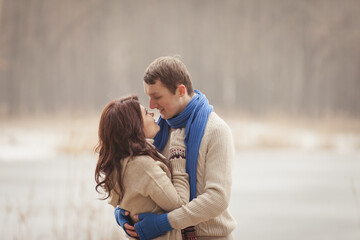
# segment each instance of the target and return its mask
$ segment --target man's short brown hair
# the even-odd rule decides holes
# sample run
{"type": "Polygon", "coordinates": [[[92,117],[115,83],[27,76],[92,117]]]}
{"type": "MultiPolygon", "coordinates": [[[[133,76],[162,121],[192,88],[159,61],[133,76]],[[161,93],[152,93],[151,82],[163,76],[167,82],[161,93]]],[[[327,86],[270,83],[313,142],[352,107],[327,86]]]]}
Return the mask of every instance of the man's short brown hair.
{"type": "Polygon", "coordinates": [[[177,88],[181,83],[186,87],[188,95],[193,96],[193,89],[189,74],[184,63],[180,61],[178,57],[174,56],[166,56],[164,57],[160,57],[154,60],[148,67],[145,72],[144,77],[144,82],[148,84],[154,84],[159,79],[174,95],[177,88]]]}

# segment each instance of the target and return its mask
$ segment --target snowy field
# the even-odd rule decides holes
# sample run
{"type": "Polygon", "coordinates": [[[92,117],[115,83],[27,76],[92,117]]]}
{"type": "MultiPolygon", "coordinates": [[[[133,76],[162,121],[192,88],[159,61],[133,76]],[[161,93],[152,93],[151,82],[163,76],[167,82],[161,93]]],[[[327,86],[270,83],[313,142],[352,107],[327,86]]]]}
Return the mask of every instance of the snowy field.
{"type": "Polygon", "coordinates": [[[263,239],[284,240],[293,239],[300,240],[304,239],[311,240],[353,240],[360,239],[360,153],[346,154],[338,154],[331,152],[307,152],[285,151],[255,151],[238,153],[234,169],[234,178],[233,193],[231,205],[231,211],[235,216],[239,224],[235,232],[236,239],[245,239],[258,240],[263,239]]]}
{"type": "MultiPolygon", "coordinates": [[[[280,135],[276,127],[270,127],[258,123],[238,124],[228,121],[233,130],[237,151],[233,171],[233,188],[230,209],[239,224],[234,233],[235,239],[259,240],[266,239],[272,240],[293,239],[355,240],[360,239],[360,152],[358,148],[358,135],[349,132],[332,134],[330,138],[312,131],[292,130],[287,129],[286,134],[280,135]],[[267,146],[258,146],[259,141],[267,146]],[[268,142],[269,138],[274,138],[274,142],[268,142]]],[[[96,137],[96,120],[88,121],[77,120],[70,122],[62,121],[53,124],[9,122],[0,124],[0,136],[0,239],[123,239],[122,231],[116,224],[111,206],[98,199],[99,195],[95,192],[94,172],[96,157],[91,151],[96,137]]]]}

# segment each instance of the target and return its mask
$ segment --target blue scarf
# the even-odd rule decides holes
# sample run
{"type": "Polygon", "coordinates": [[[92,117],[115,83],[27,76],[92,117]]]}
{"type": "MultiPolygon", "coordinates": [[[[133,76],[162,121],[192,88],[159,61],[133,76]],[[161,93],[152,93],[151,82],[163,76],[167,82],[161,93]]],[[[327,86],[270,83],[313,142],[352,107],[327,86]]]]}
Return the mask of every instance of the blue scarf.
{"type": "Polygon", "coordinates": [[[191,100],[183,112],[173,118],[165,120],[160,116],[158,120],[158,125],[160,126],[160,130],[154,138],[154,144],[160,152],[164,148],[168,137],[169,126],[175,129],[185,127],[185,131],[186,137],[185,136],[186,156],[186,170],[189,175],[190,185],[190,200],[196,198],[196,182],[197,162],[199,149],[200,145],[210,113],[213,111],[213,106],[209,105],[207,97],[199,91],[195,89],[196,95],[191,100]]]}

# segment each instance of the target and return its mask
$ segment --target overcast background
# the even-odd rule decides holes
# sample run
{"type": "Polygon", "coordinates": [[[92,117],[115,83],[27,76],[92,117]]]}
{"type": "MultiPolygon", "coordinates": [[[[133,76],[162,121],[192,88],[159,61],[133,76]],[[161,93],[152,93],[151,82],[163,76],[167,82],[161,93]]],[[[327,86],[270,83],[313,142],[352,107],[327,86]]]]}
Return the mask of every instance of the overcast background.
{"type": "Polygon", "coordinates": [[[5,114],[52,112],[59,110],[98,110],[110,99],[132,92],[142,95],[142,79],[145,68],[158,56],[179,54],[188,67],[195,87],[203,91],[213,104],[239,111],[261,114],[276,110],[288,114],[317,116],[332,113],[340,113],[360,117],[360,13],[360,3],[356,0],[333,0],[299,1],[277,0],[270,1],[260,0],[226,1],[207,0],[199,1],[172,1],[64,0],[1,0],[0,37],[0,70],[1,86],[0,90],[1,112],[5,114]]]}
{"type": "Polygon", "coordinates": [[[360,0],[224,0],[171,1],[79,0],[0,0],[0,239],[124,239],[122,232],[115,222],[112,207],[99,200],[94,188],[94,170],[97,159],[94,150],[97,140],[98,121],[103,108],[108,101],[132,93],[139,95],[143,104],[148,106],[148,99],[143,92],[142,81],[144,70],[155,58],[166,55],[179,55],[188,68],[195,88],[201,90],[232,129],[236,151],[233,169],[233,187],[230,209],[238,223],[234,235],[235,239],[262,240],[297,240],[310,239],[357,240],[360,236],[360,0]]]}

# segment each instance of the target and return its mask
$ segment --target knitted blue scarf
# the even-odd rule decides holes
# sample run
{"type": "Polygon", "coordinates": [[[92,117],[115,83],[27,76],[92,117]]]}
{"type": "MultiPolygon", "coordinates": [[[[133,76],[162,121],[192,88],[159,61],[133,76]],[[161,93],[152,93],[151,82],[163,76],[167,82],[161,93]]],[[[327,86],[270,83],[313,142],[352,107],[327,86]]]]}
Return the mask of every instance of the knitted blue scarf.
{"type": "Polygon", "coordinates": [[[213,111],[213,106],[209,105],[207,97],[199,91],[195,89],[196,95],[191,100],[183,112],[177,116],[173,118],[165,120],[160,116],[158,120],[158,125],[160,126],[160,130],[154,138],[154,144],[160,152],[164,148],[167,141],[169,126],[175,129],[185,127],[185,131],[186,137],[185,136],[186,156],[186,170],[189,175],[190,185],[190,200],[196,198],[196,177],[198,153],[200,145],[210,113],[213,111]]]}

